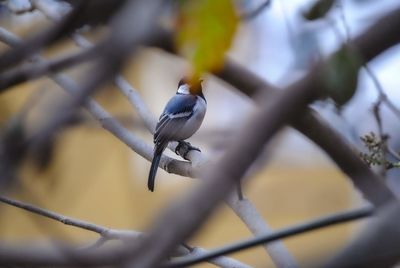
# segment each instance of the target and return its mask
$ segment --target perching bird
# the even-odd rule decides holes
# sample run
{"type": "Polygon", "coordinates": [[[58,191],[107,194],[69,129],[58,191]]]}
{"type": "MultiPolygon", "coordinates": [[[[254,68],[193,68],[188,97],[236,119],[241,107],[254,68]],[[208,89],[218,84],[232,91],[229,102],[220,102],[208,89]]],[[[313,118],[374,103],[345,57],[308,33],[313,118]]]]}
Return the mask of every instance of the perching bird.
{"type": "MultiPolygon", "coordinates": [[[[206,112],[206,100],[202,92],[201,83],[196,90],[192,90],[191,86],[183,78],[179,83],[176,95],[170,99],[159,119],[154,135],[154,153],[149,175],[148,180],[148,188],[150,191],[154,191],[155,178],[157,170],[162,154],[169,142],[173,141],[182,142],[192,136],[199,128],[202,122],[206,112]]],[[[193,147],[190,148],[199,150],[193,147]]]]}

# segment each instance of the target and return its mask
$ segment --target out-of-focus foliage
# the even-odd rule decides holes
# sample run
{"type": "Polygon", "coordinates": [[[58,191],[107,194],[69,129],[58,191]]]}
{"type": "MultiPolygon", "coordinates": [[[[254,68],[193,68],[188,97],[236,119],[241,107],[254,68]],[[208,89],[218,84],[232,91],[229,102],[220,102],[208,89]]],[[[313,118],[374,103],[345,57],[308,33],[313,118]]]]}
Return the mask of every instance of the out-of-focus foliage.
{"type": "Polygon", "coordinates": [[[230,0],[188,0],[184,1],[179,1],[179,12],[177,20],[177,32],[175,41],[179,51],[192,65],[192,73],[189,78],[190,82],[197,83],[198,79],[204,72],[217,70],[222,67],[225,53],[231,44],[238,24],[238,19],[233,2],[230,0]]]}
{"type": "Polygon", "coordinates": [[[348,102],[353,96],[356,90],[358,81],[358,72],[362,65],[362,61],[359,55],[355,50],[345,46],[336,53],[330,60],[325,70],[323,70],[323,77],[328,96],[330,97],[340,106],[348,102]]]}
{"type": "Polygon", "coordinates": [[[325,16],[330,10],[335,2],[335,0],[318,0],[305,12],[303,13],[303,17],[308,20],[314,20],[319,19],[325,16]]]}

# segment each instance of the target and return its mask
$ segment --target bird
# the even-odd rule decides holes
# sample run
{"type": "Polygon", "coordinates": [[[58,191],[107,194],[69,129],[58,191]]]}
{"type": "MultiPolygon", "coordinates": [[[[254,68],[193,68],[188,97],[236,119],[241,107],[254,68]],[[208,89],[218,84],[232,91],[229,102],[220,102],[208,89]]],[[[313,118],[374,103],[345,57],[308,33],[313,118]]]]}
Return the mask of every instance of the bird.
{"type": "MultiPolygon", "coordinates": [[[[154,150],[153,157],[148,178],[148,188],[152,193],[154,190],[156,172],[163,152],[168,145],[168,143],[174,141],[182,143],[193,135],[200,127],[206,114],[207,102],[202,91],[201,81],[196,85],[192,85],[184,78],[179,81],[176,93],[167,103],[157,123],[154,135],[154,150]]],[[[200,150],[187,143],[185,144],[189,146],[189,149],[200,150]]]]}

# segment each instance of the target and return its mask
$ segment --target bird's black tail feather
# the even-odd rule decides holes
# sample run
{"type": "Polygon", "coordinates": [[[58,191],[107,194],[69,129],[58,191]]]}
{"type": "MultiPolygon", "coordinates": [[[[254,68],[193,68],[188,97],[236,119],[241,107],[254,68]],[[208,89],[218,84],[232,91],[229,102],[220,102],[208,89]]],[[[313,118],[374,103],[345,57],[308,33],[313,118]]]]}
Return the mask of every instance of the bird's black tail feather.
{"type": "Polygon", "coordinates": [[[157,152],[159,151],[155,150],[149,174],[148,181],[148,188],[152,193],[154,190],[155,178],[160,160],[161,160],[162,152],[157,152]]]}

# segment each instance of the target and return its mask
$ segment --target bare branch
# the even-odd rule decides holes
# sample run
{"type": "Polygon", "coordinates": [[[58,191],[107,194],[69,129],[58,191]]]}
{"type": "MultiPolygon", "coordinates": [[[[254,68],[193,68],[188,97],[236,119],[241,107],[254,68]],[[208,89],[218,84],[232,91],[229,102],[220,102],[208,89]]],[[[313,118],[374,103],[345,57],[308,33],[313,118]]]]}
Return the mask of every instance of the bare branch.
{"type": "MultiPolygon", "coordinates": [[[[221,256],[214,258],[213,258],[206,260],[210,263],[223,268],[251,268],[251,267],[236,260],[231,258],[225,257],[221,255],[221,256]]],[[[194,247],[191,252],[183,256],[190,256],[194,258],[199,258],[204,256],[210,252],[206,250],[198,247],[194,247]]]]}
{"type": "MultiPolygon", "coordinates": [[[[178,260],[175,260],[163,266],[171,268],[184,267],[205,261],[216,256],[224,255],[250,248],[255,246],[302,233],[330,226],[360,219],[371,216],[374,211],[372,207],[367,207],[351,211],[339,213],[327,216],[304,223],[276,231],[274,233],[262,235],[229,245],[213,250],[201,257],[196,258],[194,257],[184,257],[178,260]]],[[[343,266],[333,266],[336,267],[345,267],[343,266]]]]}
{"type": "MultiPolygon", "coordinates": [[[[231,194],[229,198],[225,201],[229,206],[235,213],[246,225],[255,237],[257,237],[263,234],[272,234],[274,231],[269,227],[267,223],[259,213],[252,203],[246,198],[239,199],[236,194],[231,194]]],[[[298,267],[294,259],[287,249],[281,241],[275,241],[275,242],[263,245],[272,259],[274,264],[278,267],[282,267],[293,268],[298,267]]]]}
{"type": "Polygon", "coordinates": [[[12,33],[3,28],[0,28],[0,41],[12,47],[17,46],[21,44],[21,40],[12,33]]]}
{"type": "Polygon", "coordinates": [[[123,239],[121,240],[135,239],[142,235],[140,233],[135,231],[123,230],[116,230],[104,227],[91,223],[77,219],[72,218],[41,208],[22,202],[15,200],[2,196],[0,196],[0,202],[13,206],[17,207],[30,212],[62,223],[68,225],[94,232],[98,234],[107,239],[123,239]]]}
{"type": "MultiPolygon", "coordinates": [[[[94,47],[89,49],[73,53],[67,56],[63,56],[59,58],[46,61],[36,61],[35,63],[12,69],[4,72],[0,74],[0,93],[5,91],[11,87],[29,80],[37,78],[50,73],[54,73],[69,67],[79,64],[92,58],[97,55],[98,51],[98,47],[94,47]]],[[[2,42],[7,42],[7,39],[9,36],[4,35],[4,28],[2,32],[3,33],[0,37],[2,42]]]]}
{"type": "Polygon", "coordinates": [[[374,85],[378,92],[380,100],[385,103],[390,110],[399,118],[400,118],[400,110],[388,97],[383,88],[383,87],[379,81],[379,80],[375,74],[367,64],[365,64],[364,67],[365,70],[371,79],[374,85]]]}
{"type": "Polygon", "coordinates": [[[264,0],[258,7],[251,11],[247,12],[244,13],[240,15],[240,18],[245,21],[253,19],[263,12],[266,8],[270,6],[272,1],[270,0],[264,0]]]}
{"type": "Polygon", "coordinates": [[[141,97],[137,91],[120,75],[115,79],[115,83],[121,91],[133,106],[136,110],[140,117],[141,117],[150,133],[154,133],[155,129],[156,123],[155,117],[153,116],[148,108],[144,103],[141,97]]]}
{"type": "Polygon", "coordinates": [[[80,10],[79,6],[69,12],[58,21],[57,24],[31,36],[24,41],[23,44],[17,46],[12,49],[0,54],[0,70],[4,71],[4,70],[13,66],[28,58],[40,49],[45,46],[61,38],[72,31],[77,27],[76,23],[76,19],[80,10]]]}
{"type": "MultiPolygon", "coordinates": [[[[136,231],[128,230],[120,230],[108,228],[88,222],[76,219],[59,214],[33,205],[12,199],[0,195],[0,202],[16,207],[20,208],[29,212],[60,222],[64,224],[97,233],[101,236],[96,242],[89,247],[81,248],[81,250],[89,251],[103,244],[109,240],[115,240],[130,241],[142,238],[145,234],[136,231]]],[[[217,258],[211,258],[210,262],[220,267],[227,268],[249,268],[249,266],[230,258],[224,257],[219,257],[217,258]]],[[[183,246],[179,246],[174,256],[189,256],[197,258],[209,253],[204,249],[196,247],[194,250],[189,251],[183,246]]],[[[68,251],[65,251],[66,255],[68,255],[68,251]]],[[[20,257],[24,256],[22,253],[20,257]]],[[[59,249],[63,251],[63,248],[59,249]]]]}

